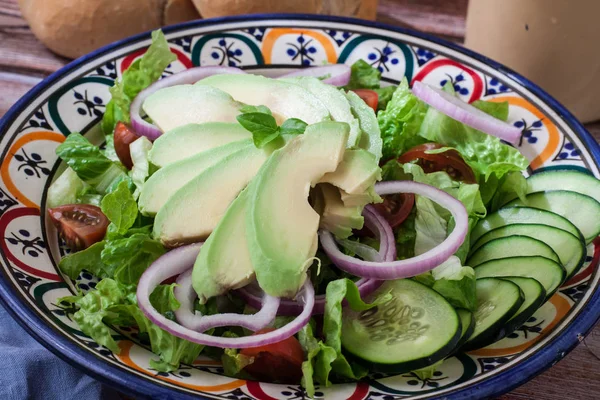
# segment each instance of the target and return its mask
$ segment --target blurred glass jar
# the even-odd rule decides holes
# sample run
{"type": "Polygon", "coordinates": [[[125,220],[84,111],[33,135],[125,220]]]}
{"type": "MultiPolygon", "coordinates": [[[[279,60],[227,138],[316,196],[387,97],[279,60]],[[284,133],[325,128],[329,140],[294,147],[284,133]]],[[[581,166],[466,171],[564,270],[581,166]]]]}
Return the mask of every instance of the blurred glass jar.
{"type": "Polygon", "coordinates": [[[306,13],[343,16],[354,17],[373,20],[375,19],[378,0],[192,0],[200,12],[203,18],[208,18],[232,15],[259,13],[306,13]]]}
{"type": "Polygon", "coordinates": [[[587,122],[600,119],[600,53],[595,49],[600,40],[600,25],[597,20],[600,13],[600,0],[470,0],[468,9],[465,46],[506,65],[533,81],[560,101],[583,122],[587,122]]]}

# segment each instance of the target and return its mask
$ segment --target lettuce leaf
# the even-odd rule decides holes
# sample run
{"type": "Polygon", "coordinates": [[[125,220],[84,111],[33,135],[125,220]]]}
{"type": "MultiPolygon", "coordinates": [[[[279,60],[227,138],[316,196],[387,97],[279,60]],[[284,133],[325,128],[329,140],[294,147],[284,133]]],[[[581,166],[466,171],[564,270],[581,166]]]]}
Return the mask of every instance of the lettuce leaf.
{"type": "Polygon", "coordinates": [[[514,171],[507,174],[501,178],[498,182],[494,193],[488,206],[491,212],[496,211],[508,202],[518,197],[524,202],[526,202],[525,197],[527,193],[528,187],[527,181],[521,172],[514,171]]]}
{"type": "Polygon", "coordinates": [[[392,98],[393,94],[396,90],[396,86],[388,86],[374,89],[373,89],[378,95],[377,111],[385,110],[388,104],[392,98]]]}
{"type": "Polygon", "coordinates": [[[420,135],[420,128],[424,121],[427,111],[427,105],[414,96],[409,87],[407,79],[403,79],[393,94],[391,99],[387,104],[386,108],[378,113],[377,117],[381,131],[381,137],[383,141],[383,160],[399,157],[398,156],[414,146],[425,143],[429,141],[420,135]]]}
{"type": "Polygon", "coordinates": [[[101,252],[101,260],[104,265],[105,270],[110,271],[115,280],[124,284],[137,284],[143,272],[159,257],[165,253],[165,249],[160,242],[153,239],[148,234],[136,233],[129,237],[113,240],[106,241],[104,249],[101,252]]]}
{"type": "MultiPolygon", "coordinates": [[[[150,362],[151,367],[158,371],[165,372],[176,371],[181,363],[192,363],[202,350],[203,346],[180,339],[159,328],[147,319],[136,303],[135,285],[123,285],[112,279],[104,279],[96,285],[96,289],[91,291],[84,295],[66,297],[58,300],[60,305],[74,304],[80,308],[74,313],[73,320],[77,322],[82,332],[118,355],[120,350],[111,330],[106,324],[113,324],[123,326],[132,326],[137,325],[141,333],[146,333],[150,339],[152,351],[161,358],[150,362]]],[[[150,297],[151,304],[162,314],[167,316],[178,308],[179,304],[174,297],[173,292],[174,284],[170,285],[159,285],[150,297]]]]}
{"type": "Polygon", "coordinates": [[[101,207],[102,211],[111,222],[108,231],[114,234],[122,235],[126,233],[128,229],[132,227],[136,220],[138,213],[138,209],[137,204],[131,192],[127,181],[121,181],[117,186],[115,190],[104,197],[101,202],[101,207]]]}
{"type": "Polygon", "coordinates": [[[130,146],[130,152],[133,164],[132,170],[130,172],[130,177],[136,188],[133,195],[134,199],[138,199],[142,189],[142,187],[150,174],[150,165],[148,157],[153,144],[145,137],[142,136],[134,141],[130,146]]]}
{"type": "Polygon", "coordinates": [[[59,269],[70,278],[74,280],[78,277],[83,270],[85,270],[100,278],[107,278],[112,277],[111,271],[107,271],[101,259],[101,254],[105,246],[105,241],[101,241],[96,243],[84,250],[70,254],[60,260],[59,265],[59,269]]]}
{"type": "Polygon", "coordinates": [[[98,193],[103,194],[109,191],[110,187],[117,181],[123,179],[126,175],[124,168],[119,164],[112,161],[103,154],[99,148],[91,143],[79,133],[75,132],[70,134],[63,143],[58,146],[55,153],[74,171],[81,180],[95,188],[98,193]]]}
{"type": "Polygon", "coordinates": [[[453,256],[430,272],[435,281],[433,284],[432,289],[436,291],[449,301],[451,305],[457,308],[464,308],[474,312],[477,306],[475,279],[475,273],[472,267],[462,266],[461,262],[457,257],[453,256]]]}
{"type": "MultiPolygon", "coordinates": [[[[336,358],[330,362],[332,373],[339,377],[352,380],[358,380],[363,378],[368,374],[368,370],[359,364],[349,362],[342,353],[341,338],[342,316],[342,303],[345,298],[350,306],[354,311],[363,311],[389,300],[389,294],[384,295],[379,297],[376,302],[370,304],[366,303],[361,299],[360,294],[356,285],[351,279],[343,278],[329,283],[326,290],[326,300],[323,324],[323,330],[325,337],[325,344],[336,352],[336,358]]],[[[327,387],[330,383],[327,375],[320,378],[325,381],[327,387]]]]}
{"type": "Polygon", "coordinates": [[[107,105],[105,113],[101,124],[103,132],[107,135],[112,133],[117,122],[122,121],[126,123],[130,122],[129,112],[131,103],[138,93],[160,78],[166,67],[172,62],[176,60],[176,56],[171,52],[167,41],[161,30],[152,31],[152,44],[141,58],[132,63],[122,76],[121,80],[115,82],[114,86],[110,90],[112,97],[111,101],[107,105]]]}
{"type": "Polygon", "coordinates": [[[305,389],[309,398],[314,398],[315,390],[314,380],[326,387],[329,383],[329,375],[332,369],[331,363],[337,358],[337,352],[333,348],[326,345],[321,341],[316,339],[313,334],[313,329],[310,323],[304,326],[298,334],[299,341],[306,355],[306,359],[302,364],[302,369],[303,377],[301,383],[305,389]]]}
{"type": "MultiPolygon", "coordinates": [[[[513,171],[521,171],[527,168],[529,162],[518,150],[501,142],[499,138],[492,136],[469,127],[445,115],[430,107],[427,111],[420,126],[419,135],[428,141],[438,143],[457,150],[466,162],[473,170],[476,176],[482,176],[485,181],[493,174],[499,179],[506,174],[513,171]]],[[[484,111],[489,111],[499,116],[507,115],[507,106],[502,103],[496,103],[491,105],[481,102],[477,105],[484,111]]],[[[447,84],[444,90],[454,94],[452,86],[447,84]]],[[[437,151],[444,151],[443,148],[437,151]]]]}
{"type": "Polygon", "coordinates": [[[351,66],[351,74],[349,83],[346,85],[345,89],[349,90],[356,89],[376,89],[380,87],[381,72],[377,69],[373,67],[364,60],[360,59],[351,66]]]}

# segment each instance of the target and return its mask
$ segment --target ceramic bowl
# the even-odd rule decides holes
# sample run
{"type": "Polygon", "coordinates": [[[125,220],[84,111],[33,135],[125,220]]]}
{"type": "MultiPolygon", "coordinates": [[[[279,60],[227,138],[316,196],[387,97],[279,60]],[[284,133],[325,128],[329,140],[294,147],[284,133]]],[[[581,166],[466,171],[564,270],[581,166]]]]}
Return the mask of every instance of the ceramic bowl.
{"type": "MultiPolygon", "coordinates": [[[[84,335],[72,320],[70,311],[56,306],[57,298],[74,293],[76,286],[84,291],[94,287],[96,279],[85,272],[74,283],[59,272],[57,262],[66,252],[49,223],[45,211],[46,190],[60,167],[54,150],[73,130],[84,133],[93,140],[99,139],[97,125],[110,98],[109,87],[133,61],[144,53],[150,42],[150,34],[142,34],[108,46],[73,62],[46,79],[27,94],[10,110],[0,123],[0,242],[2,261],[0,267],[0,295],[8,309],[27,331],[57,355],[104,382],[133,395],[179,398],[199,397],[219,399],[302,399],[306,396],[301,386],[245,381],[223,376],[220,363],[202,357],[174,372],[163,373],[150,369],[149,362],[153,355],[133,331],[114,326],[114,335],[119,341],[121,354],[114,354],[84,335]]],[[[178,57],[164,73],[171,74],[193,66],[216,65],[237,66],[253,72],[273,75],[301,67],[326,63],[352,63],[361,58],[379,69],[385,82],[396,83],[405,75],[410,82],[421,81],[440,87],[450,80],[463,100],[470,102],[479,99],[510,102],[509,122],[523,130],[517,147],[530,161],[530,170],[561,168],[578,169],[599,176],[600,152],[598,145],[577,120],[555,100],[534,84],[499,64],[454,44],[420,33],[365,21],[327,17],[288,15],[259,15],[192,22],[164,29],[172,51],[178,57]]],[[[419,399],[442,396],[451,399],[470,399],[497,395],[521,384],[565,356],[600,317],[599,275],[597,269],[600,249],[597,243],[589,245],[585,266],[522,326],[506,338],[486,348],[448,358],[431,378],[423,380],[414,374],[390,375],[374,374],[364,381],[316,388],[317,397],[331,399],[389,399],[404,397],[419,399]]]]}

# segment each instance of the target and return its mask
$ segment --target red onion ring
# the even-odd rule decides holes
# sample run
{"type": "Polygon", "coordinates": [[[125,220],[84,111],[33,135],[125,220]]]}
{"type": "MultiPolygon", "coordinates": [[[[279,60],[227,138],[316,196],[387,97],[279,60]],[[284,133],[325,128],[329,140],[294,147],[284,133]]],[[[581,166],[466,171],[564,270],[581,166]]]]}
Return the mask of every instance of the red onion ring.
{"type": "Polygon", "coordinates": [[[202,243],[199,243],[178,248],[167,253],[156,260],[142,275],[138,284],[136,295],[139,307],[149,320],[162,329],[176,336],[194,343],[221,348],[245,348],[256,347],[278,342],[290,337],[302,329],[308,322],[311,316],[315,301],[314,289],[309,279],[305,283],[297,296],[298,300],[303,304],[303,312],[296,318],[282,328],[267,333],[237,338],[217,337],[194,331],[166,318],[151,305],[149,297],[155,288],[162,282],[167,279],[185,272],[192,267],[202,243]]]}
{"type": "MultiPolygon", "coordinates": [[[[380,241],[380,248],[378,253],[378,258],[369,260],[378,262],[387,261],[394,261],[396,258],[396,247],[392,229],[382,215],[371,205],[367,205],[363,211],[365,219],[365,224],[376,236],[380,241]]],[[[261,300],[256,285],[249,285],[236,291],[237,293],[250,306],[257,309],[261,309],[261,300]]],[[[356,282],[361,297],[367,296],[380,287],[383,282],[378,280],[363,278],[356,282]]],[[[303,310],[295,303],[286,299],[282,299],[277,315],[292,316],[297,315],[303,310]]],[[[326,299],[324,294],[315,296],[315,306],[313,310],[313,315],[320,315],[324,313],[326,299]]]]}
{"type": "Polygon", "coordinates": [[[412,91],[414,95],[435,109],[451,118],[471,127],[504,140],[510,143],[515,144],[521,136],[521,129],[515,127],[491,116],[480,110],[464,102],[455,96],[423,83],[416,81],[413,85],[412,91]]]}
{"type": "Polygon", "coordinates": [[[175,287],[174,292],[175,296],[180,303],[180,307],[174,312],[178,323],[189,329],[199,332],[204,332],[212,328],[227,326],[240,326],[253,331],[257,331],[266,327],[275,319],[280,302],[279,298],[273,297],[263,293],[258,312],[251,315],[232,313],[221,313],[213,315],[203,316],[197,312],[193,312],[194,300],[198,297],[192,286],[192,268],[178,276],[176,283],[180,286],[175,287]]]}
{"type": "Polygon", "coordinates": [[[132,127],[138,136],[145,136],[152,141],[158,138],[162,133],[156,126],[144,120],[141,116],[141,111],[142,105],[146,98],[158,90],[163,88],[185,84],[192,84],[204,78],[217,74],[244,74],[245,72],[238,68],[231,67],[211,66],[206,66],[202,67],[197,67],[188,69],[158,80],[142,91],[137,95],[131,104],[130,109],[130,118],[132,127]]]}
{"type": "Polygon", "coordinates": [[[456,252],[465,239],[468,232],[468,215],[464,206],[461,202],[450,195],[430,185],[409,181],[390,181],[377,183],[374,188],[380,196],[391,194],[402,193],[412,193],[426,197],[450,211],[456,222],[455,227],[449,236],[438,246],[422,254],[412,258],[403,260],[380,262],[363,261],[343,254],[337,247],[333,235],[326,231],[321,231],[319,235],[323,249],[337,267],[354,275],[366,278],[388,280],[405,278],[421,274],[430,270],[441,264],[456,252]]]}
{"type": "Polygon", "coordinates": [[[296,77],[313,77],[317,78],[329,75],[330,76],[322,80],[324,81],[322,82],[336,86],[344,86],[348,84],[350,80],[351,72],[350,66],[342,64],[332,64],[330,65],[304,68],[281,76],[281,78],[296,77]]]}
{"type": "MultiPolygon", "coordinates": [[[[256,309],[261,309],[261,304],[260,289],[256,285],[252,284],[237,290],[236,293],[250,306],[256,309]]],[[[379,288],[383,283],[383,281],[372,279],[362,278],[356,282],[361,297],[367,296],[379,288]]],[[[302,307],[299,305],[287,299],[282,299],[277,314],[281,316],[294,316],[299,315],[302,311],[302,307]]],[[[313,310],[312,315],[320,315],[324,314],[325,304],[325,295],[315,296],[315,304],[313,310]]]]}

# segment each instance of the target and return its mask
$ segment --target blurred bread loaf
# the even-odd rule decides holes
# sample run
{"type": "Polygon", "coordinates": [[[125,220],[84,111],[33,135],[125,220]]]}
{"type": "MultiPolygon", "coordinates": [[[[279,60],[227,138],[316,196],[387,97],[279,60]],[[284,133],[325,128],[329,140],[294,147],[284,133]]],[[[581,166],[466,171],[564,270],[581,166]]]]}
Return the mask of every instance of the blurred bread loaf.
{"type": "Polygon", "coordinates": [[[22,13],[37,38],[53,51],[66,57],[75,58],[88,53],[102,46],[126,37],[166,25],[200,18],[191,0],[31,0],[19,0],[19,5],[22,13]]]}
{"type": "Polygon", "coordinates": [[[231,15],[249,14],[256,13],[304,13],[330,15],[347,16],[374,20],[376,15],[377,0],[192,0],[203,18],[210,18],[231,15]]]}

